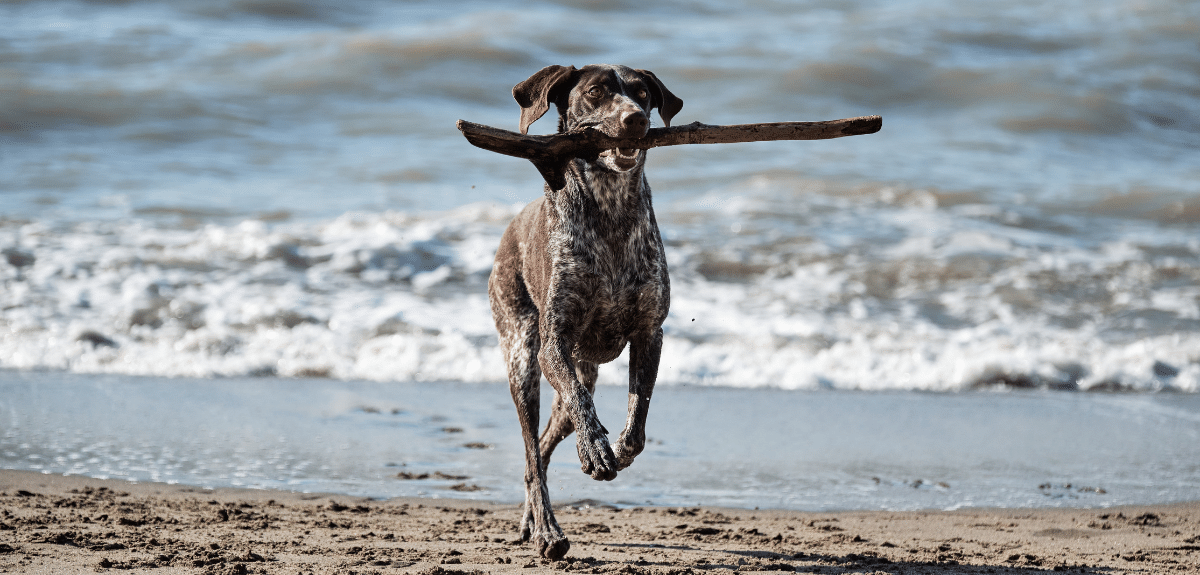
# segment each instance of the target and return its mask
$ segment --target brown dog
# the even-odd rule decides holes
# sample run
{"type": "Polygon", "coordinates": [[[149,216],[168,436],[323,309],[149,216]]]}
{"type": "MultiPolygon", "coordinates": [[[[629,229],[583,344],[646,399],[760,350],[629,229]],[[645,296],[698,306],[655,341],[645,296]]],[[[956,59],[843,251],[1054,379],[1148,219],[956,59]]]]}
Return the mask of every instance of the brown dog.
{"type": "MultiPolygon", "coordinates": [[[[554,560],[563,557],[571,546],[553,516],[546,483],[547,464],[555,446],[573,431],[578,431],[577,449],[583,472],[598,480],[611,480],[644,449],[645,421],[658,369],[662,340],[662,326],[669,308],[669,281],[662,243],[651,204],[651,192],[643,172],[646,150],[610,149],[592,158],[571,158],[561,166],[566,184],[560,190],[545,186],[545,195],[528,204],[507,228],[499,246],[489,284],[490,302],[525,443],[525,505],[521,528],[522,540],[533,539],[540,555],[554,560]],[[630,350],[628,419],[614,449],[597,417],[592,399],[599,364],[615,360],[628,343],[630,350]],[[548,426],[538,440],[540,379],[543,373],[556,391],[548,426]]],[[[548,66],[513,88],[513,95],[522,108],[520,126],[522,134],[554,104],[559,112],[558,132],[591,127],[611,137],[632,138],[647,134],[650,110],[657,108],[666,125],[684,104],[649,71],[609,65],[591,65],[583,68],[548,66]]]]}

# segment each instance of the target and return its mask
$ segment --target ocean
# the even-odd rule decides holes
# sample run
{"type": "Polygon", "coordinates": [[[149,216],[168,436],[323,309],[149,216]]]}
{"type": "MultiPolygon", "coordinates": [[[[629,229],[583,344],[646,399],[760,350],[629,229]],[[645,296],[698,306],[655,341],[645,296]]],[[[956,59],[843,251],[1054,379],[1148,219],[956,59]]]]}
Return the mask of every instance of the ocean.
{"type": "MultiPolygon", "coordinates": [[[[209,389],[223,381],[286,395],[294,390],[392,384],[411,393],[473,386],[503,395],[505,376],[485,294],[492,256],[507,221],[541,192],[541,178],[528,162],[472,148],[453,127],[458,118],[515,130],[519,113],[510,88],[544,66],[616,63],[652,70],[685,104],[673,124],[808,121],[880,114],[881,132],[835,140],[673,147],[650,150],[648,171],[674,288],[659,377],[660,388],[695,401],[868,402],[924,401],[935,419],[940,401],[964,401],[985,414],[996,399],[1019,414],[1077,402],[1145,402],[1191,413],[1200,383],[1200,3],[1168,0],[961,3],[948,1],[640,2],[593,0],[482,3],[260,0],[94,2],[31,0],[0,4],[0,348],[0,370],[13,391],[40,377],[88,389],[111,384],[152,395],[159,386],[209,389]]],[[[33,468],[17,446],[38,443],[16,423],[37,401],[0,398],[5,466],[33,468]]],[[[625,357],[600,369],[601,393],[623,394],[625,357]]],[[[1175,477],[1172,489],[1197,487],[1195,468],[1175,477]]],[[[185,411],[203,402],[196,390],[170,408],[185,411]]],[[[1195,443],[1196,426],[1160,440],[1195,443]]],[[[554,132],[554,120],[543,118],[530,133],[554,132]]],[[[767,505],[833,507],[800,499],[767,505]]],[[[895,506],[960,504],[916,499],[895,506]]]]}

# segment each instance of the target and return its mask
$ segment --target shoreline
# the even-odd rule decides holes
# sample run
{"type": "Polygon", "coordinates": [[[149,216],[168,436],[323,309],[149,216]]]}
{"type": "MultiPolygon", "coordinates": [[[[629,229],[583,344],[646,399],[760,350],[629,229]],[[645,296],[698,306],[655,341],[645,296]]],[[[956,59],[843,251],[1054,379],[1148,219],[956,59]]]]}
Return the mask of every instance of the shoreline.
{"type": "MultiPolygon", "coordinates": [[[[756,507],[802,510],[891,510],[1147,504],[1200,499],[1200,445],[1190,439],[1200,434],[1200,395],[1109,395],[1034,393],[793,392],[784,390],[662,386],[656,389],[645,452],[616,482],[594,482],[567,453],[553,459],[549,467],[555,501],[594,499],[623,505],[756,507]]],[[[0,434],[5,434],[0,467],[148,481],[174,481],[197,486],[238,486],[348,494],[369,497],[462,497],[514,503],[521,502],[524,448],[507,386],[450,382],[435,384],[278,379],[186,379],[74,376],[61,373],[12,378],[0,371],[0,434]],[[403,481],[398,472],[430,476],[426,481],[403,481]],[[445,490],[461,482],[474,493],[449,493],[445,490]]],[[[623,388],[598,386],[594,398],[599,419],[609,425],[626,420],[627,394],[623,388]]],[[[554,394],[542,391],[542,413],[549,413],[554,394]]]]}
{"type": "Polygon", "coordinates": [[[581,572],[586,573],[695,574],[729,571],[794,571],[804,573],[1031,573],[1051,570],[1081,573],[1142,573],[1200,571],[1200,502],[1104,508],[974,509],[899,512],[887,511],[810,512],[689,507],[636,507],[619,509],[593,500],[557,506],[557,515],[573,546],[564,561],[548,562],[535,557],[532,546],[515,541],[521,506],[456,499],[400,498],[376,500],[341,495],[231,488],[207,489],[189,486],[0,470],[0,572],[46,573],[107,571],[173,573],[421,573],[432,574],[581,572]]]}

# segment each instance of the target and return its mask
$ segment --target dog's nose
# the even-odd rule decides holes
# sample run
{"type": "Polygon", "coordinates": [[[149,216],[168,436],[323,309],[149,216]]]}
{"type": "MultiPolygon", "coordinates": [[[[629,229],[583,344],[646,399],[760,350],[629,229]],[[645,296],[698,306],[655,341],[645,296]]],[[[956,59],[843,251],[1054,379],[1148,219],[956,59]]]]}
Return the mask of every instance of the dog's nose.
{"type": "Polygon", "coordinates": [[[646,113],[640,110],[626,112],[622,118],[622,122],[626,131],[635,133],[638,136],[643,135],[647,129],[648,119],[646,113]]]}

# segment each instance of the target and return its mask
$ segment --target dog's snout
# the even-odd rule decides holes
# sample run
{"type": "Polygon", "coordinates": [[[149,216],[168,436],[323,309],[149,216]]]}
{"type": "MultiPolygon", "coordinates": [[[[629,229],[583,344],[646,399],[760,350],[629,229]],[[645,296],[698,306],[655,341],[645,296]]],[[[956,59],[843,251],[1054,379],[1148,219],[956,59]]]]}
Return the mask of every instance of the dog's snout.
{"type": "Polygon", "coordinates": [[[648,123],[648,118],[645,112],[641,110],[629,110],[622,117],[623,128],[627,133],[631,133],[639,136],[644,134],[647,129],[648,123]]]}

